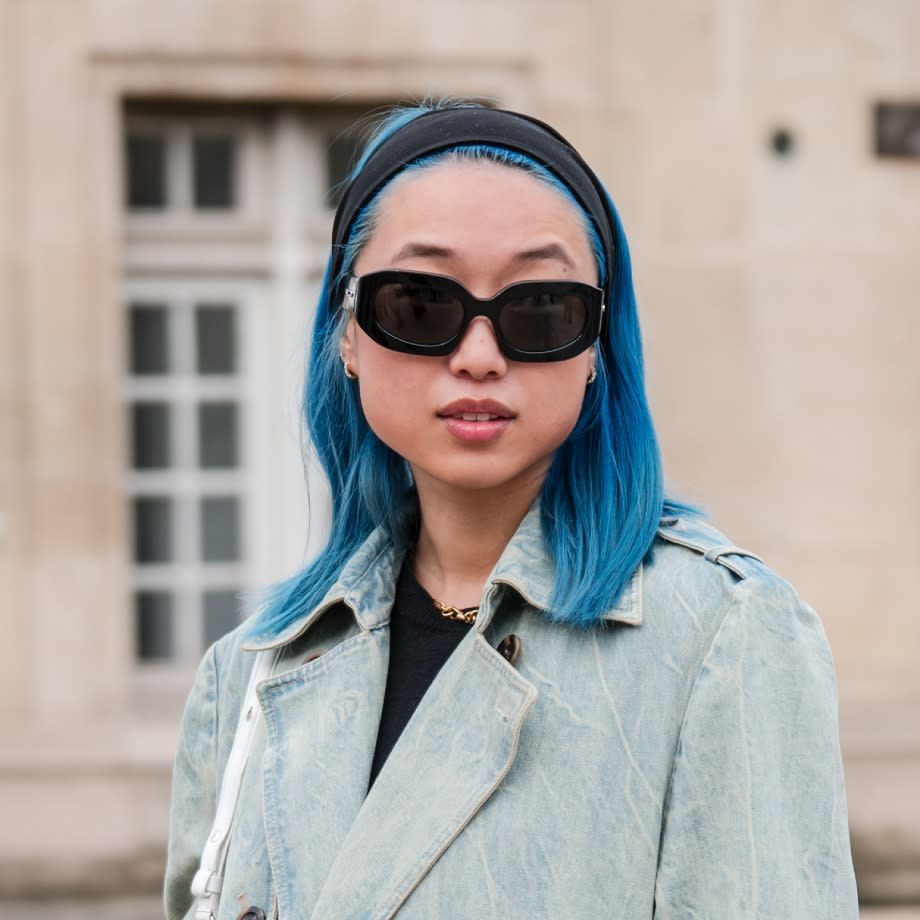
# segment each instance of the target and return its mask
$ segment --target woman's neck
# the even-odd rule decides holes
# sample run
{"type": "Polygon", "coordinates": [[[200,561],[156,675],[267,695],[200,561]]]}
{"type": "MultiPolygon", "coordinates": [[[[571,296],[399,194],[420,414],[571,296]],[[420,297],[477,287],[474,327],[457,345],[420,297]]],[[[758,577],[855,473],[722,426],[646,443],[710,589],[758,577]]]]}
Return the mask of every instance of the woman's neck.
{"type": "Polygon", "coordinates": [[[505,489],[499,497],[488,490],[475,491],[446,488],[441,483],[432,483],[417,479],[421,516],[419,535],[414,554],[414,570],[417,580],[434,599],[459,608],[477,606],[480,602],[485,581],[538,494],[542,483],[530,483],[514,489],[505,489]]]}

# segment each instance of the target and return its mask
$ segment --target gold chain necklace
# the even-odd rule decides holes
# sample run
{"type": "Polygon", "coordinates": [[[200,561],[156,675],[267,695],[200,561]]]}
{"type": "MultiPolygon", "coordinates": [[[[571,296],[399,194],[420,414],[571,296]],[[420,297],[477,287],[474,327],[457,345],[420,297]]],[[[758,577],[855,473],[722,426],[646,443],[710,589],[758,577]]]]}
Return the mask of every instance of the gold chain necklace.
{"type": "MultiPolygon", "coordinates": [[[[431,596],[432,601],[442,618],[461,622],[467,625],[471,625],[475,623],[479,608],[478,606],[463,608],[459,608],[445,604],[431,596]]],[[[411,552],[412,563],[414,568],[415,546],[411,552]]]]}
{"type": "Polygon", "coordinates": [[[445,604],[433,598],[431,598],[441,617],[448,619],[458,621],[468,625],[474,624],[479,611],[479,607],[459,608],[445,604]]]}

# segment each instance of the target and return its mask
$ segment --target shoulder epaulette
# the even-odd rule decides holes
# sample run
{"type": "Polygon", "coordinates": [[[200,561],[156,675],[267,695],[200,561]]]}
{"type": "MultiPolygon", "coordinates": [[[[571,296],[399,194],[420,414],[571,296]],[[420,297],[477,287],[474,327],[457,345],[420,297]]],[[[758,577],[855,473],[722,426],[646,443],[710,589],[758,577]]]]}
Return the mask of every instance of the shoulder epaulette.
{"type": "Polygon", "coordinates": [[[658,537],[668,542],[688,548],[702,555],[707,561],[721,565],[733,572],[736,576],[743,579],[754,575],[759,565],[764,564],[762,559],[755,554],[730,542],[726,537],[713,527],[698,519],[669,516],[662,519],[658,529],[658,537]]]}

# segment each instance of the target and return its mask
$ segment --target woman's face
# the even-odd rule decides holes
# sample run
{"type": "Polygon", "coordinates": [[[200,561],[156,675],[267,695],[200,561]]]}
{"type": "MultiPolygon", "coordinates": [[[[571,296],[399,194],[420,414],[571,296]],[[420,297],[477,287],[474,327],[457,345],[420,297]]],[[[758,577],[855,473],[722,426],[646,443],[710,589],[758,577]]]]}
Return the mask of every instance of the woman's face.
{"type": "MultiPolygon", "coordinates": [[[[361,401],[367,421],[380,439],[409,462],[421,494],[437,484],[466,491],[519,487],[537,494],[554,454],[576,424],[594,357],[593,347],[566,361],[543,363],[512,362],[500,352],[489,319],[476,316],[453,353],[440,357],[408,355],[379,346],[351,320],[342,344],[343,357],[358,375],[361,401]],[[499,416],[478,421],[476,416],[499,416]]],[[[496,164],[448,161],[395,180],[379,204],[376,227],[356,261],[355,275],[395,268],[452,276],[479,298],[490,297],[509,284],[525,280],[571,280],[597,284],[597,272],[590,244],[574,205],[545,183],[520,169],[496,164]]]]}

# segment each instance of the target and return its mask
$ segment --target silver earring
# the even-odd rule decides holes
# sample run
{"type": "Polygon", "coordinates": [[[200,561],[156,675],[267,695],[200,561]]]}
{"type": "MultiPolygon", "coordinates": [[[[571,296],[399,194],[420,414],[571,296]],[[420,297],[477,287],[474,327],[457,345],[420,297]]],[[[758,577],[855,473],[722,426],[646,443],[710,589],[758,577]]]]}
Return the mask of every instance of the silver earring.
{"type": "Polygon", "coordinates": [[[589,372],[586,383],[589,385],[593,383],[596,379],[597,375],[596,367],[592,366],[589,372]]]}
{"type": "Polygon", "coordinates": [[[343,369],[345,374],[348,379],[353,380],[358,379],[358,376],[351,367],[350,363],[343,360],[343,369]]]}

